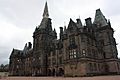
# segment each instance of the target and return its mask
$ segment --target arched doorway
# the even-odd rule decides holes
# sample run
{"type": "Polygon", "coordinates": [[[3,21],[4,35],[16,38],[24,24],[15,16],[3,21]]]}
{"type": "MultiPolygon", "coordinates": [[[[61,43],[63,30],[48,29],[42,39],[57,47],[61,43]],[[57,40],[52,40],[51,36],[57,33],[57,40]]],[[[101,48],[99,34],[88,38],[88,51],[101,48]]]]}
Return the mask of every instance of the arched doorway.
{"type": "Polygon", "coordinates": [[[55,69],[53,69],[52,72],[52,76],[55,76],[55,69]]]}
{"type": "Polygon", "coordinates": [[[64,70],[61,68],[59,68],[59,76],[63,76],[64,74],[64,70]]]}
{"type": "Polygon", "coordinates": [[[108,74],[109,72],[109,66],[106,64],[104,64],[105,68],[105,73],[108,74]]]}
{"type": "Polygon", "coordinates": [[[51,69],[48,69],[48,74],[47,72],[48,76],[50,76],[52,75],[52,73],[51,69]]]}

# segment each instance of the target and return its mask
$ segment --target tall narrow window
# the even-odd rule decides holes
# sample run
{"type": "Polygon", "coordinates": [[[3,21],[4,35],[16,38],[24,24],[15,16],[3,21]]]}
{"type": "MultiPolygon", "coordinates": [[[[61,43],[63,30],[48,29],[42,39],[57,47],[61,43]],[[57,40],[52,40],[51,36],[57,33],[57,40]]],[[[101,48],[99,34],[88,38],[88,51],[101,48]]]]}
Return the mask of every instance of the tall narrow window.
{"type": "Polygon", "coordinates": [[[82,51],[82,55],[85,56],[86,56],[86,52],[84,48],[82,51]]]}
{"type": "Polygon", "coordinates": [[[120,68],[119,63],[117,63],[118,71],[120,68]]]}
{"type": "Polygon", "coordinates": [[[93,56],[91,57],[96,58],[96,54],[94,49],[92,49],[92,54],[93,56]]]}
{"type": "Polygon", "coordinates": [[[85,42],[85,36],[83,35],[79,36],[81,37],[81,42],[85,42]]]}
{"type": "Polygon", "coordinates": [[[94,71],[97,71],[97,66],[95,62],[94,65],[94,71]]]}
{"type": "Polygon", "coordinates": [[[87,41],[87,43],[90,44],[90,38],[88,36],[87,41]]]}
{"type": "Polygon", "coordinates": [[[104,46],[104,40],[100,40],[99,42],[101,46],[104,46]]]}
{"type": "Polygon", "coordinates": [[[74,36],[70,36],[69,42],[71,46],[72,45],[75,44],[75,37],[74,36]]]}
{"type": "Polygon", "coordinates": [[[73,50],[73,57],[76,58],[77,58],[76,50],[73,50]]]}
{"type": "Polygon", "coordinates": [[[94,70],[91,68],[93,68],[92,63],[89,63],[89,70],[92,71],[94,70]]]}
{"type": "Polygon", "coordinates": [[[52,65],[55,65],[56,63],[56,59],[54,58],[52,58],[52,65]]]}
{"type": "Polygon", "coordinates": [[[62,57],[59,57],[59,64],[62,64],[62,57]]]}
{"type": "Polygon", "coordinates": [[[48,66],[51,66],[51,59],[49,59],[48,62],[48,66]]]}

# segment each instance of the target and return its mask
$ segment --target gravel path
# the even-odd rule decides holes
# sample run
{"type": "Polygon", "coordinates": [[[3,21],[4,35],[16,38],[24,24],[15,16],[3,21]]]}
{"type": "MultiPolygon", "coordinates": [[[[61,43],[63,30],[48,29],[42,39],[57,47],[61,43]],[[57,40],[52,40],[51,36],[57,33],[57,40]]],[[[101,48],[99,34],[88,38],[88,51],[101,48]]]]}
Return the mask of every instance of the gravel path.
{"type": "Polygon", "coordinates": [[[103,76],[89,77],[73,77],[75,78],[69,77],[5,77],[1,79],[0,80],[120,80],[120,75],[116,75],[118,76],[103,76]]]}

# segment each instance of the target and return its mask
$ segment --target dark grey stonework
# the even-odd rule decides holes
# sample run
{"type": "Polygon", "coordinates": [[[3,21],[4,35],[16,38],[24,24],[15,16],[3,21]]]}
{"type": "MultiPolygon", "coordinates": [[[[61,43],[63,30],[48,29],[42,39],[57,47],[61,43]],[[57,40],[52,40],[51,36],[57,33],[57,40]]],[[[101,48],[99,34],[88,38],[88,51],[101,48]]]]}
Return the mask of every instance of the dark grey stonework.
{"type": "Polygon", "coordinates": [[[100,9],[96,10],[95,18],[93,24],[90,17],[86,19],[85,20],[86,24],[82,26],[82,23],[80,19],[75,19],[78,21],[74,22],[71,18],[70,20],[67,29],[65,25],[63,29],[63,27],[60,27],[60,39],[57,39],[57,34],[55,29],[52,29],[51,19],[49,17],[47,2],[46,2],[43,15],[43,18],[40,24],[36,28],[33,34],[33,49],[31,43],[26,44],[23,50],[21,50],[13,49],[13,50],[10,56],[10,63],[9,69],[10,75],[27,76],[82,76],[101,75],[116,74],[120,74],[120,60],[118,59],[118,55],[115,38],[113,37],[114,32],[113,27],[112,29],[110,21],[105,18],[100,9]]]}

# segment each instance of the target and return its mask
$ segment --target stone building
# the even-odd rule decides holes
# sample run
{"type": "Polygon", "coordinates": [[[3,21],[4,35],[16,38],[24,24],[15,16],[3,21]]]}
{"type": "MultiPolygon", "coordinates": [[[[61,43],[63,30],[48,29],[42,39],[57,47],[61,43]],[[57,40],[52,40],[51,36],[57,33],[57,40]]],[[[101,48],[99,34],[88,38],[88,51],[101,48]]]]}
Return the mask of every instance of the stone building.
{"type": "Polygon", "coordinates": [[[86,19],[85,20],[86,25],[83,25],[80,19],[76,19],[75,23],[71,18],[68,25],[68,27],[64,26],[64,28],[60,26],[60,35],[59,33],[60,38],[58,40],[56,30],[52,28],[52,24],[51,19],[49,16],[47,2],[46,2],[43,15],[43,18],[40,24],[36,28],[33,34],[33,49],[31,43],[26,44],[23,50],[21,50],[13,49],[13,50],[10,56],[9,69],[10,75],[27,76],[84,76],[101,75],[116,74],[120,74],[120,60],[118,59],[118,55],[115,38],[113,37],[114,32],[113,27],[112,29],[110,21],[105,18],[100,9],[97,9],[95,14],[95,18],[93,22],[92,22],[90,17],[86,19]]]}

